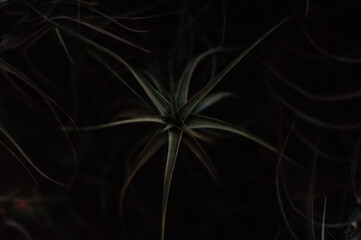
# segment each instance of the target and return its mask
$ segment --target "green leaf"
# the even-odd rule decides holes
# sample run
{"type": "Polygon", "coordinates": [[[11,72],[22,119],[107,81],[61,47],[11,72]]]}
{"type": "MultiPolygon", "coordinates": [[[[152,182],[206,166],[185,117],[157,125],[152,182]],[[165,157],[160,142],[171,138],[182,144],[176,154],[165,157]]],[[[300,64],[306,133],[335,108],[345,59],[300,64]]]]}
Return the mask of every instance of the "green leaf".
{"type": "Polygon", "coordinates": [[[55,28],[55,31],[56,33],[60,43],[63,48],[70,63],[71,64],[75,63],[74,62],[74,61],[69,51],[68,50],[68,49],[62,36],[58,28],[55,28]]]}
{"type": "MultiPolygon", "coordinates": [[[[112,127],[125,124],[134,123],[155,123],[166,124],[162,116],[152,115],[154,116],[143,116],[130,119],[122,120],[108,123],[99,125],[86,127],[80,128],[80,129],[84,131],[93,130],[97,130],[105,128],[112,127]]],[[[72,129],[67,129],[70,130],[72,129]]]]}
{"type": "Polygon", "coordinates": [[[172,61],[169,61],[169,79],[170,87],[169,85],[170,90],[169,99],[170,97],[171,107],[171,115],[172,121],[177,121],[179,115],[177,102],[176,97],[175,87],[174,78],[172,61]]]}
{"type": "Polygon", "coordinates": [[[176,160],[180,144],[182,137],[182,131],[179,130],[174,128],[171,128],[168,132],[168,148],[166,166],[165,170],[164,183],[162,202],[161,217],[161,240],[164,240],[165,230],[165,225],[166,215],[168,200],[170,189],[171,182],[174,170],[176,160]]]}
{"type": "MultiPolygon", "coordinates": [[[[278,154],[280,152],[275,147],[266,142],[260,138],[237,126],[220,120],[204,116],[198,115],[190,115],[187,120],[186,123],[187,126],[192,129],[200,129],[204,128],[220,130],[230,132],[244,137],[259,144],[269,150],[273,152],[278,154]]],[[[297,167],[301,169],[303,169],[303,167],[298,163],[294,161],[287,156],[285,154],[284,158],[297,167]]]]}
{"type": "Polygon", "coordinates": [[[123,203],[126,190],[134,176],[145,163],[164,145],[167,139],[166,132],[165,132],[158,130],[151,138],[146,145],[135,161],[133,165],[130,168],[122,185],[119,204],[121,213],[122,213],[123,203]]]}
{"type": "Polygon", "coordinates": [[[132,74],[143,89],[150,99],[158,111],[161,115],[166,115],[168,112],[170,107],[170,103],[149,83],[140,71],[136,69],[131,66],[124,60],[119,56],[113,52],[106,48],[84,37],[82,37],[85,42],[95,47],[101,51],[113,57],[118,61],[122,63],[132,74]]]}
{"type": "Polygon", "coordinates": [[[220,93],[213,94],[206,97],[195,107],[192,113],[195,114],[199,113],[200,112],[224,98],[229,97],[237,97],[237,95],[231,92],[218,92],[220,93]]]}
{"type": "Polygon", "coordinates": [[[280,211],[287,228],[292,236],[294,240],[299,240],[286,216],[286,212],[281,195],[280,184],[279,185],[280,177],[280,172],[282,160],[284,158],[284,154],[286,147],[287,144],[292,131],[293,131],[296,122],[294,122],[291,126],[289,131],[286,137],[279,154],[276,167],[276,171],[275,182],[277,199],[279,204],[280,211]]]}
{"type": "Polygon", "coordinates": [[[178,105],[181,106],[186,103],[188,96],[190,80],[196,67],[200,61],[209,55],[219,51],[223,49],[220,48],[215,48],[217,49],[212,49],[205,52],[200,55],[192,60],[191,60],[182,74],[176,93],[176,97],[178,105]]]}
{"type": "MultiPolygon", "coordinates": [[[[135,29],[125,25],[121,23],[114,17],[112,17],[103,13],[103,12],[97,10],[91,7],[84,6],[82,7],[93,12],[103,17],[113,23],[127,30],[134,32],[143,33],[148,32],[157,28],[153,28],[146,30],[135,29]]],[[[73,4],[75,3],[69,2],[65,2],[64,3],[69,4],[73,4]]],[[[120,16],[116,17],[119,18],[119,17],[120,16]]]]}
{"type": "Polygon", "coordinates": [[[184,135],[183,137],[183,141],[201,162],[206,168],[209,173],[213,179],[217,184],[220,184],[219,174],[218,174],[216,169],[213,163],[210,159],[207,153],[201,145],[198,140],[192,137],[193,136],[184,135]]]}
{"type": "MultiPolygon", "coordinates": [[[[0,127],[0,131],[8,140],[16,149],[29,165],[37,172],[42,176],[48,180],[52,182],[62,186],[66,186],[66,184],[64,184],[51,178],[48,176],[38,168],[17,143],[2,127],[0,127]]],[[[14,152],[12,151],[7,147],[6,147],[13,156],[16,156],[14,152]]],[[[28,172],[29,174],[29,172],[23,163],[21,163],[25,168],[28,172]]],[[[20,158],[16,157],[17,160],[20,160],[18,159],[20,158]]],[[[30,174],[33,179],[35,178],[30,174]]],[[[4,146],[5,146],[5,144],[1,144],[4,146]]]]}
{"type": "Polygon", "coordinates": [[[228,73],[230,71],[252,50],[258,45],[267,37],[277,29],[284,23],[289,19],[287,18],[283,20],[267,32],[250,46],[245,50],[235,59],[224,69],[204,87],[189,100],[186,104],[181,107],[180,112],[180,113],[184,120],[193,110],[199,103],[204,97],[206,97],[209,92],[213,90],[213,89],[228,73]]]}
{"type": "Polygon", "coordinates": [[[276,153],[280,152],[274,147],[267,143],[263,140],[250,133],[243,129],[239,127],[220,120],[204,116],[198,115],[190,115],[186,122],[186,124],[189,128],[194,129],[206,128],[213,129],[221,130],[231,132],[249,139],[276,153]]]}
{"type": "MultiPolygon", "coordinates": [[[[33,89],[42,97],[44,101],[48,106],[53,115],[61,128],[67,141],[71,147],[73,156],[75,161],[75,170],[73,176],[69,185],[67,186],[70,187],[75,179],[77,168],[77,158],[76,154],[75,149],[66,131],[65,132],[65,127],[59,117],[52,105],[53,104],[64,113],[66,117],[70,120],[74,130],[79,131],[73,120],[67,112],[51,98],[36,85],[33,81],[18,69],[11,65],[0,59],[0,68],[5,71],[17,77],[33,89]]],[[[21,153],[25,158],[32,166],[37,171],[43,176],[49,180],[60,185],[65,185],[50,178],[39,170],[27,157],[24,153],[21,153]]]]}
{"type": "Polygon", "coordinates": [[[88,38],[65,27],[50,19],[38,10],[33,6],[26,0],[23,1],[38,14],[44,18],[48,22],[54,26],[57,27],[65,33],[90,45],[94,47],[104,53],[112,57],[116,60],[121,63],[129,70],[140,85],[148,96],[157,109],[161,115],[167,114],[170,107],[170,103],[151,85],[139,71],[128,64],[125,60],[115,53],[107,48],[93,41],[88,38]]]}
{"type": "Polygon", "coordinates": [[[160,92],[163,97],[167,98],[169,94],[168,93],[165,87],[160,80],[156,78],[156,76],[150,72],[148,71],[143,71],[146,76],[151,80],[154,86],[155,86],[158,91],[159,92],[160,92]]]}
{"type": "Polygon", "coordinates": [[[133,88],[121,77],[119,75],[108,63],[99,56],[93,52],[90,52],[91,57],[92,56],[100,63],[109,71],[123,84],[137,97],[142,101],[142,103],[146,105],[149,109],[153,109],[143,98],[137,91],[133,88]]]}
{"type": "Polygon", "coordinates": [[[50,109],[55,115],[56,119],[57,117],[50,103],[54,104],[60,111],[64,113],[66,117],[70,120],[73,126],[77,129],[75,124],[74,122],[68,113],[58,104],[50,97],[44,92],[28,77],[25,74],[15,67],[0,59],[0,69],[1,69],[17,77],[27,85],[36,91],[44,100],[48,105],[50,109]]]}
{"type": "Polygon", "coordinates": [[[195,131],[182,122],[180,128],[182,131],[188,135],[193,137],[204,141],[210,143],[214,142],[214,139],[211,137],[205,134],[195,131]]]}
{"type": "Polygon", "coordinates": [[[0,7],[3,7],[7,5],[9,1],[7,0],[0,0],[0,7]]]}
{"type": "Polygon", "coordinates": [[[19,232],[26,240],[31,240],[33,239],[28,231],[21,223],[14,219],[12,218],[8,218],[4,223],[5,228],[12,228],[19,232]]]}
{"type": "Polygon", "coordinates": [[[101,27],[99,27],[95,25],[81,19],[76,18],[69,16],[64,16],[53,16],[48,18],[53,21],[56,20],[67,20],[78,23],[104,35],[114,39],[120,42],[122,42],[130,46],[134,47],[147,53],[151,53],[148,50],[133,43],[119,36],[108,31],[101,27]]]}

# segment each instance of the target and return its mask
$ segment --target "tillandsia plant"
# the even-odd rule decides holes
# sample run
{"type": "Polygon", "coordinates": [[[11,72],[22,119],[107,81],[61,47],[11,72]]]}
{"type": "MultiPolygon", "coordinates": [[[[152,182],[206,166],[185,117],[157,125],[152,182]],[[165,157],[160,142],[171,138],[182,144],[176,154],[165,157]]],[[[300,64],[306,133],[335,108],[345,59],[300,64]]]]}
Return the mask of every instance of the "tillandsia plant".
{"type": "MultiPolygon", "coordinates": [[[[155,123],[157,129],[138,157],[130,168],[123,183],[120,196],[120,208],[122,208],[125,193],[128,186],[132,179],[139,170],[153,155],[159,149],[164,145],[168,145],[167,152],[162,199],[161,216],[161,239],[163,240],[165,235],[166,212],[171,183],[180,144],[184,142],[206,168],[211,176],[218,182],[218,175],[216,169],[198,140],[203,140],[207,141],[211,138],[198,130],[205,129],[211,129],[231,132],[249,139],[263,146],[273,152],[278,153],[276,148],[254,135],[239,127],[223,121],[200,114],[202,110],[223,98],[228,94],[223,92],[210,95],[210,93],[217,85],[245,56],[268,36],[282,25],[288,19],[284,19],[261,37],[245,50],[199,91],[190,98],[189,93],[190,83],[194,71],[200,61],[211,54],[221,50],[222,49],[212,49],[207,51],[190,61],[182,74],[176,88],[171,76],[170,89],[169,94],[163,94],[152,85],[141,71],[131,66],[120,57],[114,53],[88,40],[86,42],[109,54],[114,57],[126,66],[141,86],[149,98],[151,103],[147,104],[155,114],[117,121],[95,126],[80,128],[83,130],[96,130],[125,124],[136,123],[155,123]]],[[[143,101],[146,101],[132,88],[108,65],[103,60],[103,64],[120,80],[124,83],[143,101]]]]}

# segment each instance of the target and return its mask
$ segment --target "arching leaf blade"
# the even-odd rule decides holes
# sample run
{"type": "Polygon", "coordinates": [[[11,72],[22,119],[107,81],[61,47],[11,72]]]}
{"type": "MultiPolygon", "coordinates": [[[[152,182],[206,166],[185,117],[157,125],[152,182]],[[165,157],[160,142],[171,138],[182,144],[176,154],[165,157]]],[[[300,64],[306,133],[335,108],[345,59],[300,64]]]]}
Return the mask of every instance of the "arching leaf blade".
{"type": "Polygon", "coordinates": [[[205,52],[200,55],[192,60],[191,60],[182,74],[176,93],[176,97],[178,105],[181,106],[186,103],[188,96],[190,80],[191,80],[193,73],[199,62],[209,55],[222,50],[221,48],[215,48],[217,49],[212,49],[205,52]]]}
{"type": "Polygon", "coordinates": [[[184,135],[183,137],[183,141],[206,168],[210,175],[217,184],[220,184],[220,180],[219,175],[216,168],[206,152],[198,140],[191,136],[184,135]]]}
{"type": "MultiPolygon", "coordinates": [[[[67,185],[58,181],[53,179],[47,175],[37,167],[24,151],[20,146],[2,127],[0,127],[0,131],[8,140],[15,148],[19,153],[31,167],[43,177],[48,180],[56,184],[63,186],[67,186],[67,185]]],[[[31,174],[32,178],[34,177],[31,174]]],[[[13,151],[9,152],[12,153],[12,152],[13,151]]],[[[23,163],[22,165],[24,166],[23,163]]]]}
{"type": "Polygon", "coordinates": [[[121,120],[99,125],[86,127],[80,128],[81,130],[86,131],[93,130],[97,130],[106,128],[113,127],[126,124],[135,123],[153,123],[166,124],[162,116],[155,115],[153,116],[143,116],[130,119],[121,120]]]}
{"type": "Polygon", "coordinates": [[[225,68],[214,78],[204,87],[197,93],[180,109],[180,113],[183,118],[186,118],[193,110],[199,103],[203,98],[207,96],[220,81],[251,51],[257,46],[267,37],[276,30],[289,19],[287,18],[283,20],[268,31],[251,45],[246,49],[235,59],[225,68]]]}
{"type": "Polygon", "coordinates": [[[144,164],[163,146],[167,140],[167,136],[165,132],[158,130],[149,140],[144,148],[130,168],[123,182],[121,189],[119,202],[119,206],[121,214],[122,215],[123,204],[125,195],[125,193],[131,181],[135,175],[144,164]]]}
{"type": "Polygon", "coordinates": [[[160,114],[164,115],[168,112],[170,104],[144,77],[138,70],[134,68],[129,64],[121,57],[117,54],[109,49],[76,32],[73,31],[65,27],[46,16],[37,9],[28,1],[24,0],[25,3],[39,15],[45,19],[45,20],[65,33],[90,45],[113,58],[125,66],[129,70],[148,96],[159,112],[160,114]]]}
{"type": "Polygon", "coordinates": [[[204,98],[194,109],[192,113],[195,114],[196,114],[204,110],[209,107],[218,102],[224,98],[229,97],[236,97],[238,96],[234,93],[230,92],[223,91],[225,92],[221,92],[213,94],[212,94],[204,98]]]}
{"type": "Polygon", "coordinates": [[[149,109],[153,109],[152,108],[143,98],[136,90],[127,83],[127,81],[120,76],[108,63],[95,53],[91,52],[90,55],[92,56],[109,71],[112,73],[115,78],[116,78],[132,92],[138,99],[142,101],[142,103],[149,107],[149,109]]]}
{"type": "MultiPolygon", "coordinates": [[[[279,155],[279,150],[273,146],[262,139],[247,131],[237,126],[218,119],[208,117],[200,115],[190,115],[187,120],[186,123],[187,126],[192,129],[212,129],[225,131],[233,133],[244,137],[254,142],[255,142],[269,150],[279,155]]],[[[284,155],[284,158],[297,167],[303,170],[303,167],[298,163],[289,158],[288,156],[284,155]]]]}

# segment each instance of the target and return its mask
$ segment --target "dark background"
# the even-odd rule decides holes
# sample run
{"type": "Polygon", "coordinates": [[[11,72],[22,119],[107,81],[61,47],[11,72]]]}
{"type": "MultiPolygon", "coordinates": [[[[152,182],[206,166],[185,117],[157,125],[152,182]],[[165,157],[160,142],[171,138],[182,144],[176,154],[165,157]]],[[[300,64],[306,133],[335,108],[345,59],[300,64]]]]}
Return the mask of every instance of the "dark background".
{"type": "MultiPolygon", "coordinates": [[[[148,50],[148,53],[83,26],[78,27],[76,21],[58,20],[61,24],[111,49],[133,65],[157,76],[157,80],[169,88],[169,65],[173,66],[174,78],[178,80],[189,60],[209,49],[221,46],[230,50],[209,57],[199,65],[191,82],[191,94],[195,93],[242,51],[268,30],[288,16],[289,20],[257,47],[228,74],[214,91],[232,91],[238,97],[224,99],[203,113],[230,122],[244,128],[280,149],[285,145],[285,153],[299,164],[298,168],[282,159],[279,170],[279,186],[283,209],[290,226],[299,239],[311,239],[311,214],[315,222],[321,223],[326,199],[326,223],[346,223],[351,214],[357,210],[360,193],[358,155],[360,139],[361,52],[360,43],[361,3],[357,1],[306,1],[300,0],[278,1],[255,0],[249,1],[214,0],[208,1],[159,1],[153,2],[133,1],[100,1],[97,5],[81,3],[80,14],[82,18],[148,50]],[[94,8],[107,14],[126,26],[147,31],[143,32],[130,31],[95,15],[89,8],[94,8]],[[314,180],[314,192],[308,193],[314,180]]],[[[141,92],[131,75],[122,65],[103,55],[81,41],[63,33],[63,38],[75,63],[70,62],[53,28],[41,35],[45,23],[24,1],[8,1],[1,9],[1,59],[27,75],[32,83],[28,83],[10,73],[3,65],[0,81],[0,125],[44,173],[61,182],[69,183],[76,172],[76,177],[70,189],[59,186],[45,179],[26,163],[38,183],[38,187],[10,151],[20,153],[7,136],[1,132],[0,163],[0,195],[1,239],[37,239],[160,239],[160,212],[166,147],[159,151],[138,173],[127,190],[123,220],[119,213],[119,197],[121,184],[128,166],[135,158],[155,128],[150,124],[126,125],[103,130],[69,134],[69,141],[59,125],[59,120],[65,127],[72,124],[66,114],[80,127],[94,125],[148,111],[127,88],[91,57],[91,51],[101,55],[134,87],[141,92]],[[50,108],[34,84],[55,101],[64,111],[53,103],[50,108]],[[73,152],[77,154],[76,165],[73,152]]],[[[181,145],[170,193],[166,226],[166,239],[293,239],[284,220],[277,195],[276,178],[278,155],[244,138],[227,133],[215,132],[216,140],[213,144],[202,144],[218,169],[222,182],[220,186],[214,183],[204,168],[186,147],[181,145]]],[[[53,16],[71,16],[77,19],[78,10],[76,1],[54,2],[53,16]]],[[[326,239],[345,239],[346,226],[336,228],[326,227],[326,239]]],[[[50,4],[45,1],[31,1],[34,6],[43,12],[50,12],[50,4]]],[[[321,225],[314,224],[315,239],[321,239],[321,225]]]]}

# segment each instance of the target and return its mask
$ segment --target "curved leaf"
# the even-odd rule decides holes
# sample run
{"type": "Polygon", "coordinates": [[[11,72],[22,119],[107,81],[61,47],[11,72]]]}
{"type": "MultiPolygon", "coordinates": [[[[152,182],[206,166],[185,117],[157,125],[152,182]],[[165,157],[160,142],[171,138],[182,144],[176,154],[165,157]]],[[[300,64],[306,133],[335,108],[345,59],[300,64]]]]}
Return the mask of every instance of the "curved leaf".
{"type": "MultiPolygon", "coordinates": [[[[42,176],[48,180],[59,185],[63,186],[67,186],[67,185],[53,179],[41,171],[33,162],[27,155],[23,150],[11,136],[1,127],[0,126],[0,131],[9,141],[16,149],[29,165],[34,169],[42,176]]],[[[2,143],[3,147],[4,145],[8,151],[14,156],[16,156],[14,152],[9,149],[6,145],[2,143]]],[[[25,168],[28,173],[30,173],[23,163],[21,163],[25,168]]],[[[20,161],[18,157],[15,158],[19,161],[20,161]]],[[[33,175],[31,174],[30,174],[33,179],[34,179],[33,175]]]]}
{"type": "MultiPolygon", "coordinates": [[[[58,109],[64,113],[66,117],[70,120],[72,124],[75,128],[77,131],[77,128],[74,122],[68,113],[58,104],[50,97],[44,92],[28,77],[22,72],[20,70],[4,61],[5,60],[0,59],[0,69],[1,69],[17,77],[34,90],[41,96],[48,105],[51,111],[54,113],[50,103],[54,104],[58,109]]],[[[55,116],[57,118],[56,113],[55,116]]]]}
{"type": "Polygon", "coordinates": [[[148,50],[141,47],[121,37],[106,30],[101,27],[99,27],[81,19],[68,16],[52,16],[54,17],[49,17],[50,20],[67,20],[72,21],[87,27],[104,35],[114,39],[118,41],[122,42],[130,46],[134,47],[147,53],[151,53],[148,50]]]}
{"type": "Polygon", "coordinates": [[[8,219],[4,222],[5,227],[12,228],[17,231],[27,240],[31,240],[33,239],[28,231],[21,223],[16,220],[12,218],[8,219]]]}
{"type": "Polygon", "coordinates": [[[152,116],[143,116],[130,119],[123,120],[112,122],[105,124],[98,125],[94,126],[86,127],[81,128],[81,130],[87,131],[90,130],[96,130],[105,128],[112,127],[125,124],[134,123],[155,123],[166,124],[166,122],[164,121],[162,116],[159,116],[156,115],[152,116]]]}
{"type": "Polygon", "coordinates": [[[128,64],[125,60],[115,53],[107,48],[93,41],[88,38],[65,27],[50,19],[38,10],[28,1],[24,0],[25,3],[38,14],[51,24],[57,27],[61,30],[73,37],[78,39],[94,47],[104,53],[112,57],[116,60],[121,63],[129,70],[148,96],[159,112],[160,114],[164,115],[168,113],[170,104],[153,86],[149,83],[139,71],[128,64]]]}
{"type": "Polygon", "coordinates": [[[131,166],[123,183],[122,186],[121,190],[119,204],[121,214],[122,212],[124,198],[126,190],[134,176],[139,170],[149,159],[151,157],[164,145],[167,139],[166,133],[158,130],[151,138],[146,145],[135,161],[133,165],[131,166]]]}
{"type": "Polygon", "coordinates": [[[236,97],[238,96],[234,93],[230,92],[220,92],[208,96],[203,99],[194,109],[192,113],[195,114],[199,113],[200,112],[226,97],[236,97]]]}
{"type": "Polygon", "coordinates": [[[297,236],[292,227],[286,216],[286,212],[281,195],[280,185],[279,183],[280,179],[279,174],[280,176],[280,171],[282,160],[284,157],[283,155],[291,133],[294,128],[295,124],[295,121],[291,126],[291,127],[285,139],[279,154],[277,163],[276,170],[275,182],[277,199],[279,204],[280,211],[287,228],[292,236],[294,240],[300,240],[297,236]]]}
{"type": "Polygon", "coordinates": [[[188,118],[186,123],[188,127],[192,129],[203,128],[207,128],[221,130],[231,132],[249,139],[259,144],[272,151],[273,152],[278,153],[278,150],[274,147],[267,143],[263,140],[250,133],[243,129],[239,127],[220,120],[204,116],[198,115],[192,115],[188,118]]]}
{"type": "Polygon", "coordinates": [[[144,71],[144,72],[149,78],[152,82],[156,88],[159,92],[160,93],[166,98],[167,98],[169,94],[168,93],[165,87],[162,83],[162,82],[157,79],[153,74],[148,71],[144,71]]]}
{"type": "MultiPolygon", "coordinates": [[[[273,152],[278,154],[280,152],[275,147],[266,142],[260,138],[237,126],[217,119],[212,118],[199,115],[190,115],[187,120],[186,123],[187,126],[192,129],[199,129],[204,128],[220,130],[230,132],[244,137],[257,143],[273,152]]],[[[303,169],[303,167],[298,163],[286,156],[284,156],[284,158],[297,167],[301,169],[303,169]]]]}
{"type": "Polygon", "coordinates": [[[290,18],[287,17],[267,32],[250,46],[246,49],[235,59],[225,68],[214,78],[204,87],[189,100],[186,104],[181,107],[180,112],[181,115],[184,119],[188,116],[204,97],[208,96],[207,95],[228,73],[230,71],[252,50],[257,46],[267,37],[276,30],[284,23],[290,18]]]}
{"type": "Polygon", "coordinates": [[[217,49],[212,49],[205,52],[200,55],[192,60],[191,60],[182,74],[176,93],[176,97],[177,103],[181,106],[186,103],[188,96],[190,80],[196,67],[200,61],[209,55],[219,51],[223,49],[220,48],[215,48],[217,49]]]}
{"type": "Polygon", "coordinates": [[[74,60],[71,55],[69,51],[61,34],[58,28],[54,28],[54,29],[56,33],[60,43],[63,48],[66,55],[71,65],[72,64],[74,63],[74,60]]]}
{"type": "Polygon", "coordinates": [[[145,101],[141,95],[124,80],[108,63],[99,56],[96,54],[92,52],[90,52],[91,57],[92,56],[100,63],[109,71],[123,84],[136,96],[141,100],[143,104],[144,104],[151,109],[153,108],[145,101]]]}
{"type": "Polygon", "coordinates": [[[220,183],[219,175],[213,163],[210,159],[207,153],[201,145],[198,140],[194,138],[191,136],[184,135],[183,137],[183,141],[201,162],[206,168],[209,173],[213,179],[217,184],[221,184],[220,183]]]}

